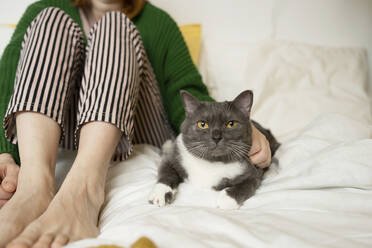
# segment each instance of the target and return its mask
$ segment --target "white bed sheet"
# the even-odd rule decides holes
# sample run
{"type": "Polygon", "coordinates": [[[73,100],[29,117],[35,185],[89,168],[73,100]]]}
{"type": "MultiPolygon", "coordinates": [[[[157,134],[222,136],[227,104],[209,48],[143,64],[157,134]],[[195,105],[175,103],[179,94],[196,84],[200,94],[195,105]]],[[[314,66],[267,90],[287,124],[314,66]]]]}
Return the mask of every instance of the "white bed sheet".
{"type": "MultiPolygon", "coordinates": [[[[274,165],[267,173],[262,185],[254,196],[248,200],[240,210],[231,211],[216,209],[215,202],[218,192],[201,189],[188,184],[182,184],[175,203],[162,209],[147,203],[147,197],[156,180],[157,166],[159,159],[158,149],[147,145],[136,146],[134,156],[127,161],[113,165],[109,172],[107,184],[107,199],[101,215],[100,224],[101,233],[98,238],[79,241],[68,245],[68,247],[84,247],[102,244],[115,244],[127,247],[141,236],[149,236],[160,248],[187,247],[336,247],[372,247],[372,140],[366,138],[371,136],[372,126],[337,114],[323,114],[316,118],[295,138],[285,143],[279,150],[277,156],[280,162],[279,166],[274,165]]],[[[72,158],[72,153],[63,153],[60,163],[67,162],[72,158]]]]}
{"type": "MultiPolygon", "coordinates": [[[[249,80],[238,83],[228,91],[221,80],[215,93],[224,92],[230,98],[238,91],[247,88],[253,89],[256,95],[252,114],[261,122],[270,127],[283,143],[277,154],[280,163],[271,167],[256,195],[249,199],[240,210],[230,211],[217,209],[215,203],[218,192],[200,189],[188,184],[181,185],[176,201],[171,206],[159,208],[148,203],[147,197],[156,181],[157,167],[159,163],[159,150],[147,145],[136,146],[134,155],[127,161],[116,164],[110,169],[107,184],[107,199],[100,218],[101,233],[99,238],[79,241],[67,247],[84,247],[102,244],[115,244],[127,247],[141,236],[149,236],[160,248],[183,247],[333,247],[372,247],[372,122],[369,100],[366,94],[367,70],[365,52],[361,49],[328,48],[285,42],[270,42],[257,45],[252,60],[256,59],[259,70],[255,80],[251,68],[243,73],[249,80]]],[[[59,164],[66,162],[73,154],[62,152],[59,164]]],[[[219,60],[210,66],[217,69],[219,60]]]]}

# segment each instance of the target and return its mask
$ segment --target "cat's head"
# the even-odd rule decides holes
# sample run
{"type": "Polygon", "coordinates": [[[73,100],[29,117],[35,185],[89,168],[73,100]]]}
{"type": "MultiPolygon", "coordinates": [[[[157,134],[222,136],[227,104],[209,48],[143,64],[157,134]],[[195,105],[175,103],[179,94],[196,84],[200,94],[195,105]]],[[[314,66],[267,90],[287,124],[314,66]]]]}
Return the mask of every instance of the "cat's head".
{"type": "Polygon", "coordinates": [[[186,113],[186,118],[181,127],[181,131],[184,144],[189,152],[198,157],[211,161],[220,161],[224,162],[239,161],[248,159],[248,155],[251,145],[251,135],[250,112],[253,100],[253,92],[248,90],[243,92],[232,101],[218,102],[208,102],[200,101],[186,91],[181,91],[181,96],[186,113]]]}

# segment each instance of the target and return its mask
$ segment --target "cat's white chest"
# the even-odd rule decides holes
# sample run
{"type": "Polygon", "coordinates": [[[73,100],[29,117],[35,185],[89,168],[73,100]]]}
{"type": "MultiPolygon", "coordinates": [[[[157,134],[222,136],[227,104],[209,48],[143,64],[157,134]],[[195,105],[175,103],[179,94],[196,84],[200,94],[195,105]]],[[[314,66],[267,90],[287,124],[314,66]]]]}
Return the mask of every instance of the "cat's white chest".
{"type": "Polygon", "coordinates": [[[195,185],[205,188],[212,188],[220,183],[223,178],[227,178],[232,179],[237,176],[243,174],[243,167],[241,163],[237,162],[228,163],[218,162],[212,162],[205,160],[199,158],[195,156],[187,151],[182,139],[182,135],[177,136],[177,143],[181,160],[182,165],[186,171],[188,176],[187,181],[195,185]]]}

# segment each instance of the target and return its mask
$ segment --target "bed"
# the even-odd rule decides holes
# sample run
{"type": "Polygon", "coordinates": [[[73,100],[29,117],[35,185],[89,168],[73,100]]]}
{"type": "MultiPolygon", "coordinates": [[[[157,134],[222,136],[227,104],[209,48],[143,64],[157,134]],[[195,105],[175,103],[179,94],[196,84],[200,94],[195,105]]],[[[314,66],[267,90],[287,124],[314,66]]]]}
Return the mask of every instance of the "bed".
{"type": "MultiPolygon", "coordinates": [[[[136,145],[133,156],[126,161],[114,163],[110,167],[106,188],[106,200],[101,213],[99,223],[101,234],[96,238],[71,243],[67,247],[90,247],[109,244],[128,247],[140,237],[147,236],[160,248],[183,247],[227,247],[372,247],[372,127],[371,88],[372,20],[372,2],[368,0],[343,1],[339,0],[301,0],[253,1],[237,0],[227,3],[221,0],[152,0],[154,4],[168,11],[179,24],[201,23],[202,30],[199,68],[212,96],[219,100],[233,99],[243,89],[252,89],[254,93],[252,117],[263,125],[270,128],[282,144],[276,155],[280,163],[272,165],[257,193],[238,210],[223,210],[216,208],[217,192],[202,189],[186,184],[181,184],[176,201],[170,206],[159,208],[147,202],[148,195],[156,181],[157,168],[160,160],[158,148],[147,145],[136,145]]],[[[73,151],[59,150],[56,179],[61,182],[75,155],[73,151]]],[[[0,19],[0,23],[12,23],[23,6],[18,3],[10,3],[16,11],[9,17],[9,12],[0,19]]],[[[11,33],[8,28],[3,28],[2,33],[11,33]]]]}

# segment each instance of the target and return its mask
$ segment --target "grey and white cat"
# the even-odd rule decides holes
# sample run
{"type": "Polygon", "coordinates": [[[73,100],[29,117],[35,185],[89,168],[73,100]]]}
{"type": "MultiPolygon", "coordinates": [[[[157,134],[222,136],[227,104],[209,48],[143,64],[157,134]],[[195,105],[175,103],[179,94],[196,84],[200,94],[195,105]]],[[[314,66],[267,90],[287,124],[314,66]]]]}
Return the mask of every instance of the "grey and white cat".
{"type": "Polygon", "coordinates": [[[179,184],[185,182],[220,191],[216,206],[223,209],[237,209],[250,197],[254,194],[262,180],[264,170],[253,165],[248,156],[251,146],[251,123],[265,135],[270,144],[272,157],[280,145],[270,131],[265,129],[256,122],[250,120],[250,112],[253,100],[253,92],[248,90],[243,92],[232,101],[218,102],[204,102],[200,101],[185,91],[180,91],[186,114],[186,118],[181,127],[181,132],[175,140],[169,140],[163,145],[161,162],[158,173],[158,180],[149,197],[149,202],[156,205],[161,206],[172,203],[175,198],[179,184]]]}

